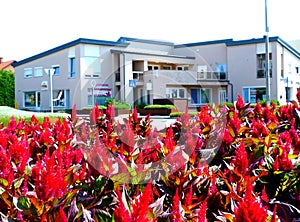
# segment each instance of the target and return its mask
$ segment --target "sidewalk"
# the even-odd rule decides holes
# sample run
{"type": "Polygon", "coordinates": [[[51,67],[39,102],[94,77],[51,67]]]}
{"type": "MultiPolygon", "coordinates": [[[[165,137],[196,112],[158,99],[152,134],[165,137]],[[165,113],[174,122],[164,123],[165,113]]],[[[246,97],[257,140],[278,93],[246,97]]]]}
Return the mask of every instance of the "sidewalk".
{"type": "MultiPolygon", "coordinates": [[[[171,118],[168,116],[150,116],[150,117],[152,128],[153,130],[156,126],[157,130],[162,130],[167,128],[175,122],[176,120],[175,118],[171,118]]],[[[116,121],[120,122],[121,124],[125,123],[123,121],[123,118],[128,118],[128,115],[124,114],[126,115],[121,115],[114,117],[116,121]]],[[[137,116],[140,118],[144,118],[147,116],[137,116]]]]}

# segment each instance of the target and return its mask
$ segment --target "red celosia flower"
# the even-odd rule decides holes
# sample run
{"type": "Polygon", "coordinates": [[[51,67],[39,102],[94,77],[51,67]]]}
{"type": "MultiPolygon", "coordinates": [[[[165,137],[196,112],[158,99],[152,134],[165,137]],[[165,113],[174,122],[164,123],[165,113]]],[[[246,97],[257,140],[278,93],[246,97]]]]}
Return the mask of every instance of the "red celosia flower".
{"type": "Polygon", "coordinates": [[[238,94],[238,98],[236,102],[236,109],[239,110],[240,110],[245,107],[245,104],[241,96],[239,95],[241,94],[238,94]]]}
{"type": "Polygon", "coordinates": [[[126,221],[130,222],[131,220],[130,213],[126,206],[128,206],[128,203],[126,203],[122,202],[127,200],[126,199],[125,197],[123,201],[122,194],[117,186],[116,191],[116,192],[118,199],[118,206],[114,212],[114,215],[115,221],[126,221]]]}
{"type": "Polygon", "coordinates": [[[64,222],[68,222],[68,219],[65,213],[66,212],[64,212],[62,207],[59,208],[59,213],[58,214],[55,218],[55,221],[64,222]]]}
{"type": "Polygon", "coordinates": [[[180,211],[180,198],[178,193],[178,189],[176,189],[176,190],[173,201],[172,207],[172,211],[171,218],[173,222],[182,222],[184,221],[181,216],[180,211]]]}
{"type": "Polygon", "coordinates": [[[206,198],[200,206],[198,213],[198,222],[207,222],[206,214],[207,206],[207,201],[206,198]]]}
{"type": "Polygon", "coordinates": [[[235,171],[241,173],[243,175],[245,175],[247,171],[248,167],[248,156],[244,145],[244,141],[242,140],[240,145],[239,146],[236,151],[236,154],[233,161],[232,162],[234,166],[235,171]]]}
{"type": "Polygon", "coordinates": [[[134,198],[132,205],[131,221],[142,221],[147,222],[145,221],[150,221],[150,219],[148,219],[149,210],[149,206],[153,201],[153,197],[152,184],[150,181],[146,186],[143,192],[139,195],[135,197],[134,198]]]}
{"type": "Polygon", "coordinates": [[[239,222],[254,222],[252,221],[259,222],[265,222],[267,219],[267,211],[262,205],[262,204],[259,199],[255,198],[254,194],[253,193],[253,186],[251,183],[250,178],[247,178],[246,192],[245,193],[242,200],[239,202],[237,207],[234,211],[235,216],[234,221],[239,222]]]}

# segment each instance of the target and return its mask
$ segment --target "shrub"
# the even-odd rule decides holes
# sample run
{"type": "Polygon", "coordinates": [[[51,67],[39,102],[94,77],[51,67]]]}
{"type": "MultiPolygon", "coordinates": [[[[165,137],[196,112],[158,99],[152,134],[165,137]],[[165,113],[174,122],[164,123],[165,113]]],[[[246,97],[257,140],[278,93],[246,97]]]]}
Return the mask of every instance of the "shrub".
{"type": "MultiPolygon", "coordinates": [[[[91,110],[95,108],[92,106],[87,106],[89,107],[84,107],[81,109],[86,110],[91,110]]],[[[98,109],[101,110],[105,110],[107,107],[106,106],[98,105],[98,109]]]]}
{"type": "Polygon", "coordinates": [[[85,121],[76,117],[76,109],[72,113],[73,120],[65,119],[51,123],[47,117],[40,124],[33,115],[29,122],[12,118],[6,127],[0,126],[0,218],[7,221],[170,221],[292,221],[300,217],[300,197],[299,193],[300,181],[299,161],[300,149],[300,132],[299,111],[297,105],[289,104],[279,107],[273,104],[265,107],[258,103],[252,108],[239,97],[234,107],[224,108],[217,106],[203,106],[193,119],[189,113],[182,113],[173,124],[164,131],[158,131],[152,128],[150,116],[140,119],[136,108],[123,125],[115,121],[112,114],[114,107],[108,106],[105,114],[96,107],[90,111],[90,120],[85,121]]]}
{"type": "Polygon", "coordinates": [[[131,106],[128,102],[124,101],[114,100],[116,99],[110,98],[108,99],[106,99],[104,105],[106,107],[108,107],[111,103],[115,109],[131,110],[131,106]]]}
{"type": "Polygon", "coordinates": [[[147,105],[146,104],[145,102],[141,102],[137,104],[136,107],[138,109],[145,109],[143,108],[147,105]]]}
{"type": "MultiPolygon", "coordinates": [[[[176,117],[180,117],[182,115],[186,113],[183,112],[173,112],[172,114],[171,112],[169,116],[172,118],[176,117]]],[[[194,111],[191,111],[187,113],[192,117],[196,116],[198,112],[196,111],[192,112],[194,111]]]]}
{"type": "Polygon", "coordinates": [[[173,105],[164,105],[155,104],[151,105],[147,105],[143,108],[146,109],[175,109],[177,108],[173,105]]]}

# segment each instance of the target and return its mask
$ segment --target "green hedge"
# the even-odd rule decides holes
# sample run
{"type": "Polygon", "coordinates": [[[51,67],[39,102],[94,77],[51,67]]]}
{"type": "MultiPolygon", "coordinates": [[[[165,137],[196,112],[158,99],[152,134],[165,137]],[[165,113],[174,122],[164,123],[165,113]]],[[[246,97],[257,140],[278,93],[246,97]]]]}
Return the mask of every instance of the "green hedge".
{"type": "Polygon", "coordinates": [[[131,106],[128,102],[124,101],[116,100],[112,98],[108,98],[110,99],[106,99],[104,105],[104,106],[108,107],[111,103],[115,109],[130,110],[131,110],[131,106]]]}
{"type": "MultiPolygon", "coordinates": [[[[171,112],[169,116],[172,118],[173,117],[174,118],[175,117],[179,117],[185,112],[173,112],[172,114],[171,112]]],[[[198,112],[196,111],[191,111],[187,113],[191,116],[191,117],[196,116],[198,112]]]]}
{"type": "MultiPolygon", "coordinates": [[[[105,106],[100,105],[98,106],[99,110],[104,110],[108,108],[105,106]]],[[[88,106],[90,107],[85,107],[81,109],[83,110],[90,110],[94,108],[93,106],[88,106]]]]}
{"type": "Polygon", "coordinates": [[[173,105],[164,105],[155,104],[151,105],[148,105],[143,108],[145,109],[175,109],[177,108],[173,105]]]}

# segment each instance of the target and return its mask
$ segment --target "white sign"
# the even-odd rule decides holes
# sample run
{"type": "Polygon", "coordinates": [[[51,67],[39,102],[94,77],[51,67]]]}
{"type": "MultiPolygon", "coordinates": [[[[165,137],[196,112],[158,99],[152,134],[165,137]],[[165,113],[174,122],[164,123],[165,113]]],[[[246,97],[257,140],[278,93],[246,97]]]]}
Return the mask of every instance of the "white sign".
{"type": "Polygon", "coordinates": [[[48,81],[42,81],[41,84],[41,90],[48,90],[48,81]]]}

